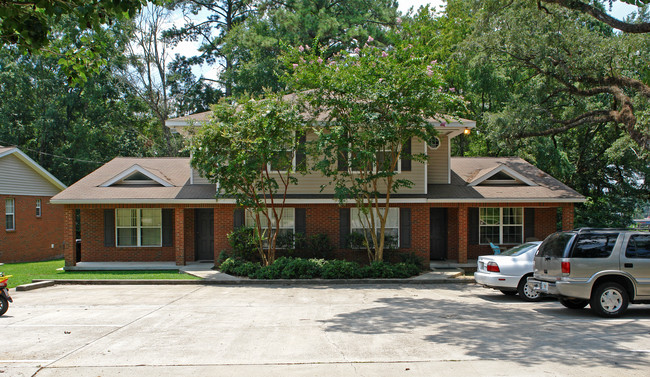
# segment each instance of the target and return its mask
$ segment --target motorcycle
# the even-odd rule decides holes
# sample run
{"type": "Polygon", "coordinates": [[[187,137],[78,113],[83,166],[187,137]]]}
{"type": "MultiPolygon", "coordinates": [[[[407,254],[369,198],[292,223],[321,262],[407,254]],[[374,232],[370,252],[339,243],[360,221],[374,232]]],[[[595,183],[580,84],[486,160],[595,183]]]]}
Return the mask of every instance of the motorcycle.
{"type": "Polygon", "coordinates": [[[10,275],[5,276],[3,273],[0,273],[0,317],[8,310],[9,303],[13,301],[11,297],[7,288],[7,280],[12,276],[10,275]]]}

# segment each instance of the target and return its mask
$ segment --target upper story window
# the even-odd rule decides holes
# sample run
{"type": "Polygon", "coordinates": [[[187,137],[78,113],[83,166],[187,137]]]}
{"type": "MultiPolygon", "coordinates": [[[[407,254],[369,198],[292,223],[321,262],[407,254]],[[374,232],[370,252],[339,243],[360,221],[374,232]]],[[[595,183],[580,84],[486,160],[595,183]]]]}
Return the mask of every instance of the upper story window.
{"type": "Polygon", "coordinates": [[[523,208],[519,207],[515,208],[496,208],[484,207],[479,209],[479,236],[480,244],[487,244],[491,243],[498,244],[519,244],[523,242],[523,208]]]}
{"type": "Polygon", "coordinates": [[[277,152],[274,159],[268,163],[268,169],[271,171],[286,172],[290,170],[295,171],[296,169],[296,156],[294,152],[288,151],[281,151],[277,152]]]}
{"type": "Polygon", "coordinates": [[[147,209],[116,209],[116,238],[118,247],[158,247],[162,246],[162,212],[160,208],[151,208],[147,209]]]}
{"type": "Polygon", "coordinates": [[[41,217],[42,215],[42,204],[41,199],[36,199],[36,217],[41,217]]]}
{"type": "Polygon", "coordinates": [[[5,212],[6,216],[5,229],[8,230],[15,230],[15,202],[13,198],[7,198],[9,199],[5,199],[5,212]]]}

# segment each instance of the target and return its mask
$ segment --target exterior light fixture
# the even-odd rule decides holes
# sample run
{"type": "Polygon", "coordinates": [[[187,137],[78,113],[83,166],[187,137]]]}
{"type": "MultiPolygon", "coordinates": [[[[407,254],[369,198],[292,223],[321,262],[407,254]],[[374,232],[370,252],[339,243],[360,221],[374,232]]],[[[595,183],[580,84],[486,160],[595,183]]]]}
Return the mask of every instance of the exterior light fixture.
{"type": "Polygon", "coordinates": [[[469,128],[465,128],[463,132],[465,136],[466,135],[469,135],[471,131],[469,128]]]}

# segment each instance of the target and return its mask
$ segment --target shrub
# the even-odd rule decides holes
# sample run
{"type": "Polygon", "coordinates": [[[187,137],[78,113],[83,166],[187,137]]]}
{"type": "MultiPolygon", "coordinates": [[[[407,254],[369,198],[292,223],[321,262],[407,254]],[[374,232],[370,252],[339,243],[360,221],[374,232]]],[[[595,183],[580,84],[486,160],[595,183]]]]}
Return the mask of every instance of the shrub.
{"type": "Polygon", "coordinates": [[[283,269],[280,276],[284,279],[309,279],[321,276],[321,269],[320,265],[311,259],[304,259],[298,258],[296,259],[292,259],[283,269]]]}
{"type": "Polygon", "coordinates": [[[249,261],[259,261],[258,243],[259,237],[255,229],[251,227],[239,227],[229,234],[227,236],[229,243],[233,250],[233,257],[234,257],[249,261]]]}
{"type": "Polygon", "coordinates": [[[390,266],[393,271],[393,277],[398,278],[407,278],[419,274],[420,268],[416,265],[412,263],[407,263],[402,262],[390,266]]]}
{"type": "Polygon", "coordinates": [[[230,257],[223,261],[220,265],[220,271],[227,274],[234,274],[234,271],[236,267],[237,267],[241,264],[241,260],[234,258],[230,257]]]}
{"type": "Polygon", "coordinates": [[[217,267],[218,268],[224,261],[228,259],[229,255],[227,250],[221,250],[219,254],[215,263],[215,267],[217,267]]]}
{"type": "Polygon", "coordinates": [[[234,268],[234,274],[238,276],[254,276],[261,268],[260,264],[256,262],[245,262],[234,268]]]}
{"type": "Polygon", "coordinates": [[[341,260],[329,260],[324,263],[322,267],[322,278],[327,279],[346,279],[363,278],[363,271],[361,267],[358,263],[354,262],[350,262],[341,260]]]}
{"type": "Polygon", "coordinates": [[[411,264],[417,266],[419,270],[420,270],[424,269],[422,268],[424,264],[422,258],[421,258],[414,253],[412,251],[411,253],[405,254],[400,254],[400,261],[407,264],[411,264]]]}
{"type": "Polygon", "coordinates": [[[394,273],[393,269],[391,265],[382,261],[374,261],[370,265],[363,268],[365,277],[372,278],[394,278],[394,273]]]}

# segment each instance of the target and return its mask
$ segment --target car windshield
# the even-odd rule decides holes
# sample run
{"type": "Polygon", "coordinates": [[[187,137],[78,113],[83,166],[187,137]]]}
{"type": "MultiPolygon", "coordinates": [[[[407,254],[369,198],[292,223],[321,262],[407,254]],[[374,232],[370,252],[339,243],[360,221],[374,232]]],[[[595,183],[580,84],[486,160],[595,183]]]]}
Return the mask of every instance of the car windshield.
{"type": "Polygon", "coordinates": [[[539,244],[530,243],[526,243],[514,247],[503,252],[501,252],[501,255],[512,256],[517,256],[523,254],[528,251],[537,246],[539,244]]]}

